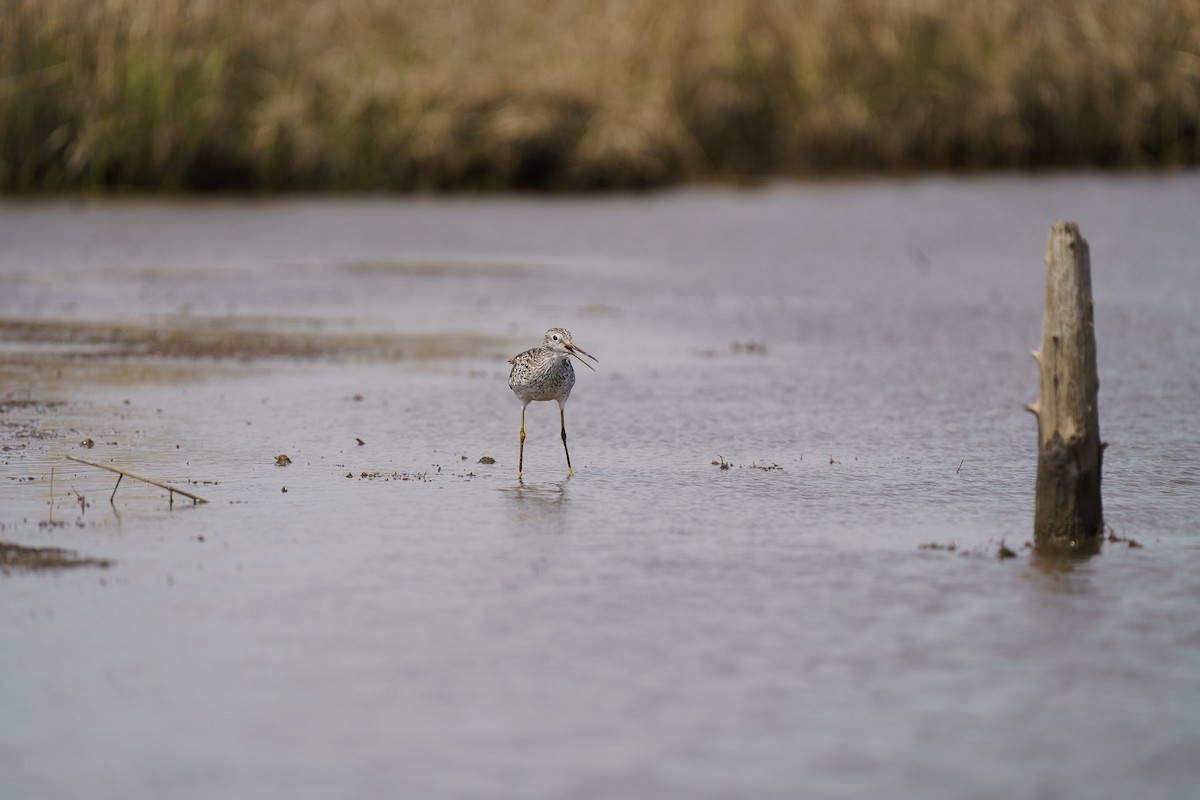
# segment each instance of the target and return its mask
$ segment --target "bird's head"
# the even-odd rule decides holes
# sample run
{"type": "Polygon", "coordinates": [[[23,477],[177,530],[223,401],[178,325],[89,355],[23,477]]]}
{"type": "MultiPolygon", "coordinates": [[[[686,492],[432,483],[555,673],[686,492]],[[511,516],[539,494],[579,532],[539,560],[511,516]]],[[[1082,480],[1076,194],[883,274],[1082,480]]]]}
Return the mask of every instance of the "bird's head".
{"type": "Polygon", "coordinates": [[[594,367],[582,358],[584,356],[598,362],[598,360],[575,345],[572,341],[571,333],[563,328],[551,328],[545,333],[543,348],[567,357],[573,356],[583,364],[594,371],[594,367]]]}

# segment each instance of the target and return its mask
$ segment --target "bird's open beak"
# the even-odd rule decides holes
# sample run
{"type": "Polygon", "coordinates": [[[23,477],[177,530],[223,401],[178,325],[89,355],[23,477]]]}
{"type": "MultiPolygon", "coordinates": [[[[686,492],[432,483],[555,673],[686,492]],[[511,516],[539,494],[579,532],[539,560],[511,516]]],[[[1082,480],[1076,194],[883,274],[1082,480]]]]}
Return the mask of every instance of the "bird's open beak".
{"type": "Polygon", "coordinates": [[[583,364],[594,371],[596,370],[592,365],[585,361],[580,357],[581,355],[590,358],[598,363],[598,359],[579,348],[572,343],[567,343],[566,346],[567,351],[583,364]]]}

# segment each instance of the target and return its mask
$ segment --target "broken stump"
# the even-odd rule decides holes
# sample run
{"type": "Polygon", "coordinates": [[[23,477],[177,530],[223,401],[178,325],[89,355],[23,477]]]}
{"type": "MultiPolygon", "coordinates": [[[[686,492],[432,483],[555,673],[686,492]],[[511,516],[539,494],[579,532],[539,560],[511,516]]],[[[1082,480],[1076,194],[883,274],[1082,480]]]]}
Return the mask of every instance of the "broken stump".
{"type": "Polygon", "coordinates": [[[1032,353],[1039,366],[1039,388],[1036,402],[1025,407],[1038,418],[1038,457],[1035,502],[1034,537],[1038,543],[1079,545],[1102,533],[1101,468],[1103,445],[1100,440],[1097,403],[1098,383],[1089,248],[1076,223],[1059,221],[1050,227],[1046,257],[1044,314],[1041,347],[1032,353]]]}

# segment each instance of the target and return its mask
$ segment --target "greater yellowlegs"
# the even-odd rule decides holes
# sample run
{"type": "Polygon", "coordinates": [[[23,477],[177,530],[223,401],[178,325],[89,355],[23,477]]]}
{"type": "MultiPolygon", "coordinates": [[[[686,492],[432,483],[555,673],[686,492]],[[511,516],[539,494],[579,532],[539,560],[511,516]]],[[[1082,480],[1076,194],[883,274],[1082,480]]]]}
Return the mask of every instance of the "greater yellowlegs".
{"type": "Polygon", "coordinates": [[[521,403],[520,453],[517,479],[522,480],[525,408],[530,402],[557,400],[560,410],[561,435],[568,467],[568,476],[572,475],[565,425],[564,405],[569,397],[575,382],[575,373],[569,357],[573,356],[590,369],[595,369],[580,356],[598,360],[572,343],[571,333],[563,328],[551,328],[545,334],[542,346],[528,349],[508,361],[512,366],[507,383],[521,403]]]}

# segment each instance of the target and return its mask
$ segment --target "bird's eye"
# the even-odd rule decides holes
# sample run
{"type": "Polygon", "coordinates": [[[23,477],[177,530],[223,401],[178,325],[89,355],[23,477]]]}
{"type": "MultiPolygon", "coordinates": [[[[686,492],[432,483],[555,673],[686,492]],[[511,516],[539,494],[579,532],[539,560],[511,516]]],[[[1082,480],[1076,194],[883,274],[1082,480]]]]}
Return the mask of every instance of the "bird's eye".
{"type": "Polygon", "coordinates": [[[560,338],[558,335],[554,335],[553,338],[554,341],[559,341],[559,337],[560,338]]]}

